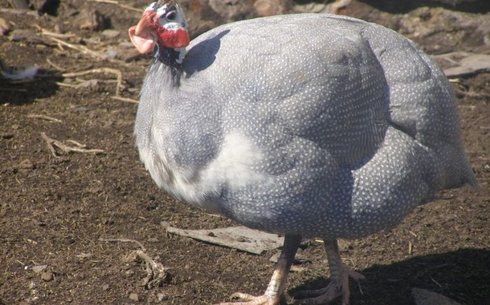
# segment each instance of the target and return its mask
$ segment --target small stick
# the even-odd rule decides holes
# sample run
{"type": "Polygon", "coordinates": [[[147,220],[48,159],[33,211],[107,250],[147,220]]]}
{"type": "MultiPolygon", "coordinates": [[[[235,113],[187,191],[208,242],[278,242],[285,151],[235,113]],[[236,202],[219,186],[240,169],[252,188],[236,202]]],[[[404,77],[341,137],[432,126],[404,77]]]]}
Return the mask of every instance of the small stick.
{"type": "Polygon", "coordinates": [[[118,5],[119,6],[126,9],[140,13],[144,12],[144,10],[132,7],[132,6],[125,5],[113,0],[89,0],[90,2],[94,2],[110,4],[118,5]]]}
{"type": "Polygon", "coordinates": [[[111,239],[103,238],[99,238],[99,241],[110,242],[130,242],[135,243],[140,247],[142,251],[146,251],[146,249],[139,241],[131,239],[123,238],[115,238],[111,239]]]}
{"type": "Polygon", "coordinates": [[[56,42],[61,45],[78,51],[82,53],[90,56],[95,58],[99,60],[104,60],[105,58],[103,55],[84,46],[79,45],[75,45],[64,41],[54,37],[48,36],[48,38],[56,42]]]}
{"type": "Polygon", "coordinates": [[[100,149],[85,149],[85,148],[69,146],[57,140],[53,139],[49,137],[43,132],[41,132],[41,136],[46,142],[48,146],[48,148],[54,157],[57,158],[58,156],[55,147],[60,148],[63,152],[67,153],[71,152],[86,153],[95,153],[95,154],[104,152],[104,150],[100,149]]]}
{"type": "Polygon", "coordinates": [[[143,284],[148,290],[154,287],[158,287],[162,281],[166,279],[168,274],[166,268],[162,264],[155,261],[147,254],[141,250],[136,250],[134,253],[146,263],[146,270],[147,276],[143,280],[143,284]]]}
{"type": "Polygon", "coordinates": [[[39,30],[40,30],[42,35],[50,36],[58,38],[71,38],[76,37],[76,35],[72,33],[66,34],[62,34],[53,32],[46,29],[36,24],[32,25],[39,30]]]}
{"type": "Polygon", "coordinates": [[[63,73],[62,76],[65,77],[72,77],[81,76],[93,73],[110,73],[115,74],[117,78],[116,95],[117,96],[121,95],[120,94],[121,89],[122,85],[122,72],[119,70],[111,68],[99,68],[95,69],[92,69],[84,71],[79,72],[67,73],[63,73]]]}
{"type": "Polygon", "coordinates": [[[134,99],[128,98],[117,96],[112,96],[109,98],[116,100],[124,102],[132,103],[137,104],[139,104],[139,101],[134,99]]]}
{"type": "Polygon", "coordinates": [[[79,147],[84,148],[87,146],[83,144],[81,144],[81,143],[74,140],[69,139],[65,141],[73,144],[79,147]]]}
{"type": "Polygon", "coordinates": [[[35,17],[39,17],[39,14],[35,11],[18,9],[0,8],[0,12],[3,13],[20,14],[25,14],[30,15],[35,17]]]}
{"type": "Polygon", "coordinates": [[[433,278],[429,276],[430,279],[437,285],[441,288],[442,288],[442,285],[437,281],[433,278]]]}
{"type": "Polygon", "coordinates": [[[39,119],[43,119],[48,121],[61,123],[62,121],[58,119],[45,115],[39,114],[28,114],[27,117],[30,118],[39,119]]]}
{"type": "Polygon", "coordinates": [[[49,64],[59,71],[65,71],[65,69],[64,69],[58,65],[53,63],[48,57],[46,60],[48,64],[49,64]]]}
{"type": "Polygon", "coordinates": [[[79,88],[79,85],[75,85],[61,82],[56,82],[56,84],[62,87],[77,88],[79,88]]]}

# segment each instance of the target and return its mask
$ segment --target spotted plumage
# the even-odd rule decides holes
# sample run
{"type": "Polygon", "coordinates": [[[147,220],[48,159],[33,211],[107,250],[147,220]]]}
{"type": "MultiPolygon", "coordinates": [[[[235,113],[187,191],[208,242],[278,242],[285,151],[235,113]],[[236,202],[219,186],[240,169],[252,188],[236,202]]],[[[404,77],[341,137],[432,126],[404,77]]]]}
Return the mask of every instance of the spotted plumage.
{"type": "Polygon", "coordinates": [[[415,207],[425,202],[441,189],[475,183],[461,144],[455,100],[445,77],[432,61],[409,41],[398,34],[380,26],[351,18],[328,15],[304,14],[263,18],[223,25],[194,39],[186,49],[165,50],[159,47],[144,82],[135,125],[136,144],[143,162],[158,185],[177,197],[196,206],[223,214],[246,226],[289,236],[320,237],[334,241],[338,238],[358,238],[396,225],[415,207]],[[169,52],[175,52],[174,60],[185,56],[182,63],[168,64],[169,52]]]}

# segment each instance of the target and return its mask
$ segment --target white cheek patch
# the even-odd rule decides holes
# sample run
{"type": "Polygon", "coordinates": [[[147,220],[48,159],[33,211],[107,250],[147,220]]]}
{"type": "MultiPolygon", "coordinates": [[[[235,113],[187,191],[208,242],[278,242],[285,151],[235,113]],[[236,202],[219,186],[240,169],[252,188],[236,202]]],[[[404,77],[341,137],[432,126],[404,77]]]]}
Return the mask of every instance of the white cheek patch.
{"type": "Polygon", "coordinates": [[[181,29],[182,27],[179,23],[175,22],[170,22],[166,23],[162,25],[165,29],[170,30],[172,30],[181,29]]]}

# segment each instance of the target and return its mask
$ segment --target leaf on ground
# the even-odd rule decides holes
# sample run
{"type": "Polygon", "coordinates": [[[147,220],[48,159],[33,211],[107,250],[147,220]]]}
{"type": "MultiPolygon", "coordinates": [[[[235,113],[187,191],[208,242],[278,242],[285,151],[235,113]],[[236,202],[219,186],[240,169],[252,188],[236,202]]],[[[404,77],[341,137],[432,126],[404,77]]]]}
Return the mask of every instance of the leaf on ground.
{"type": "Polygon", "coordinates": [[[284,238],[277,235],[247,228],[242,226],[204,230],[185,230],[165,225],[167,232],[191,238],[209,243],[236,249],[247,252],[259,255],[265,251],[275,249],[282,246],[284,238]]]}

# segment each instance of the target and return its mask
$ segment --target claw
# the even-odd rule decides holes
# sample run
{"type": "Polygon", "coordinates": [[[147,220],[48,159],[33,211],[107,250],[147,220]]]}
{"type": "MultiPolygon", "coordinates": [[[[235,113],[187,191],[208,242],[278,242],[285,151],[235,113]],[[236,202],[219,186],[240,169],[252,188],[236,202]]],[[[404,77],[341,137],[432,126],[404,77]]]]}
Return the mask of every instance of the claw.
{"type": "Polygon", "coordinates": [[[279,305],[280,301],[280,297],[273,297],[265,295],[259,296],[254,296],[249,294],[241,293],[237,292],[239,293],[235,293],[230,297],[235,298],[240,300],[236,302],[232,302],[220,303],[216,305],[279,305]]]}

